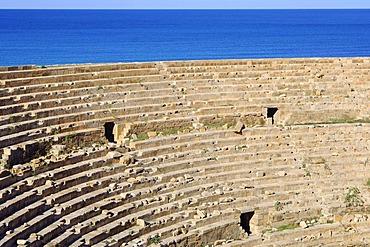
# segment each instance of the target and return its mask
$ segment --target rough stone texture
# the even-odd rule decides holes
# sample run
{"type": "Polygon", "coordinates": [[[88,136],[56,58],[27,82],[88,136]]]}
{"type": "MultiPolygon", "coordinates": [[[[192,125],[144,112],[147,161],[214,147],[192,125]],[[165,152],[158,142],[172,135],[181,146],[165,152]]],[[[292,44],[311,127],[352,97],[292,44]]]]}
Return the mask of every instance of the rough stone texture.
{"type": "Polygon", "coordinates": [[[369,155],[370,137],[369,77],[370,58],[305,59],[281,59],[159,62],[155,63],[107,64],[39,67],[33,66],[0,67],[0,153],[1,157],[0,184],[0,246],[121,246],[162,246],[216,246],[225,244],[232,246],[368,246],[370,242],[370,190],[368,184],[370,177],[369,155]],[[114,123],[113,129],[105,128],[104,123],[114,123]],[[105,136],[113,137],[114,143],[107,143],[105,136]],[[278,110],[270,117],[272,108],[278,110]]]}
{"type": "Polygon", "coordinates": [[[243,122],[239,121],[238,121],[234,129],[234,130],[236,133],[240,133],[241,135],[243,128],[244,130],[245,126],[243,122]]]}

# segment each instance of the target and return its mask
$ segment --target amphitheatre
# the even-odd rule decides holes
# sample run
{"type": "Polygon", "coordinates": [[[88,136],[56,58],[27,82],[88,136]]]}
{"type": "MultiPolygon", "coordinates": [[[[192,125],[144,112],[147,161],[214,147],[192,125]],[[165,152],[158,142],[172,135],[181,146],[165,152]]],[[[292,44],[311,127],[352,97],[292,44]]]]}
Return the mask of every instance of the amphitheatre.
{"type": "Polygon", "coordinates": [[[1,154],[0,187],[0,246],[262,246],[370,246],[370,58],[294,58],[282,59],[147,62],[135,63],[0,67],[0,150],[1,154]]]}

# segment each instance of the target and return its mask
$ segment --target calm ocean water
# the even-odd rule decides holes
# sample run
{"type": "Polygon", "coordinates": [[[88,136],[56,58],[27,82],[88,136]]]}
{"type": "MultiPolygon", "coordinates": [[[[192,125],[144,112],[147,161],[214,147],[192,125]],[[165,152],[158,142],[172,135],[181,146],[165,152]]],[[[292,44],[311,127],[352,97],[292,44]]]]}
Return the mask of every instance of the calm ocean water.
{"type": "Polygon", "coordinates": [[[36,64],[41,65],[81,63],[175,60],[196,59],[216,59],[296,57],[370,56],[370,10],[171,10],[21,10],[0,10],[0,65],[36,64]]]}

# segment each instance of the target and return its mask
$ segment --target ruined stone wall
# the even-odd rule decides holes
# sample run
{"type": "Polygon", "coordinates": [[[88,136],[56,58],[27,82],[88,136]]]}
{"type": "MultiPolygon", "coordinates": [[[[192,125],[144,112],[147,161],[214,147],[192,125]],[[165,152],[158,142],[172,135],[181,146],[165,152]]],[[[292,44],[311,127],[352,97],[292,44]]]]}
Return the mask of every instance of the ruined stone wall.
{"type": "Polygon", "coordinates": [[[318,245],[322,242],[330,244],[351,242],[356,245],[365,244],[369,239],[369,180],[370,58],[313,58],[309,59],[281,59],[193,61],[79,65],[43,67],[29,66],[0,67],[0,151],[1,159],[0,192],[0,246],[80,245],[137,246],[160,243],[171,246],[197,246],[226,243],[232,246],[263,246],[267,243],[318,245]]]}

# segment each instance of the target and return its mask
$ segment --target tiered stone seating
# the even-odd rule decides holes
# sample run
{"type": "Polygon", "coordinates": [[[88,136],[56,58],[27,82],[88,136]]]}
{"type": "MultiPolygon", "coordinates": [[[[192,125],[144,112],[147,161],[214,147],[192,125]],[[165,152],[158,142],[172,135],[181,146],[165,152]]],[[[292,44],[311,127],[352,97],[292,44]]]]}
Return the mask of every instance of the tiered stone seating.
{"type": "Polygon", "coordinates": [[[159,243],[166,246],[200,246],[224,244],[228,246],[316,246],[322,244],[333,245],[345,243],[365,246],[370,240],[369,190],[367,183],[370,178],[369,157],[370,136],[369,109],[369,76],[370,60],[366,58],[331,59],[285,59],[218,61],[190,61],[120,64],[79,65],[41,68],[34,66],[0,67],[0,152],[3,168],[0,175],[0,246],[142,246],[159,243]],[[349,194],[352,187],[357,189],[358,195],[349,194]],[[112,130],[106,127],[106,123],[113,123],[112,130]],[[268,109],[275,109],[272,117],[268,109]],[[250,217],[247,223],[243,217],[250,217]]]}

